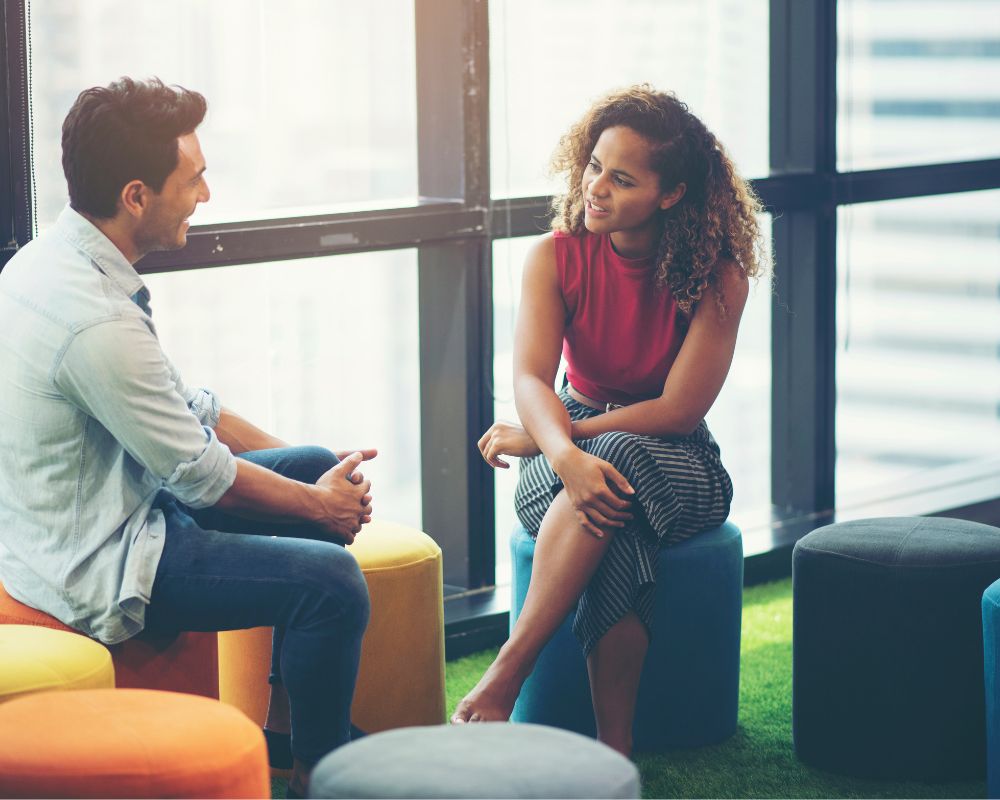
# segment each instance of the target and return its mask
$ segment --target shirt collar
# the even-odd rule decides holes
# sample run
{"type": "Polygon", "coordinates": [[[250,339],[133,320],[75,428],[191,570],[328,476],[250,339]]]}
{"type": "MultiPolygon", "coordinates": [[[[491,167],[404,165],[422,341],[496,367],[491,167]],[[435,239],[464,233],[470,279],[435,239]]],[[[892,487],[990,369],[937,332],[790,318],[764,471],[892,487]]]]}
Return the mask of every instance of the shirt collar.
{"type": "Polygon", "coordinates": [[[127,295],[131,297],[141,291],[148,292],[142,279],[138,273],[112,241],[87,219],[67,205],[60,214],[53,229],[69,242],[91,258],[95,265],[127,295]]]}

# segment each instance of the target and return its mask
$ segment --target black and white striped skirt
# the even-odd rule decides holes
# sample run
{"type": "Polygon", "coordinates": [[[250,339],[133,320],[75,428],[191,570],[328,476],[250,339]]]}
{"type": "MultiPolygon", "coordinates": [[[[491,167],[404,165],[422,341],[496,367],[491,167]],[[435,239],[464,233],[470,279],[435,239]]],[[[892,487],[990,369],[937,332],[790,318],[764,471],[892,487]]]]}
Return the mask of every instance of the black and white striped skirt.
{"type": "MultiPolygon", "coordinates": [[[[595,575],[581,597],[573,627],[586,655],[608,630],[633,608],[648,630],[652,630],[653,601],[659,549],[723,524],[728,515],[733,491],[731,479],[721,462],[719,449],[704,421],[689,436],[662,438],[622,432],[609,432],[575,444],[581,449],[612,464],[636,490],[635,519],[617,531],[595,575]]],[[[532,536],[537,536],[543,518],[551,502],[564,486],[543,455],[522,459],[514,502],[518,518],[532,536]]],[[[558,395],[574,421],[605,413],[579,403],[564,390],[558,395]]]]}

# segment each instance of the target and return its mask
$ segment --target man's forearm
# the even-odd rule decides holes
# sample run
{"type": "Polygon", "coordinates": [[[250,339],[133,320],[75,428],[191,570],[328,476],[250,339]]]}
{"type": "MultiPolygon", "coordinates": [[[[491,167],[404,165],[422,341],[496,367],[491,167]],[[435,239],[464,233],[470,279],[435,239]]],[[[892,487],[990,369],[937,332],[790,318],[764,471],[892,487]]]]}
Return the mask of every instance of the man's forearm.
{"type": "Polygon", "coordinates": [[[235,481],[216,504],[216,508],[236,515],[254,519],[272,520],[278,522],[316,522],[321,515],[321,509],[316,497],[316,490],[314,486],[290,479],[256,464],[237,458],[237,472],[235,481]]]}
{"type": "Polygon", "coordinates": [[[362,459],[362,454],[354,452],[319,478],[315,485],[292,480],[244,459],[235,459],[237,470],[234,482],[216,503],[215,507],[233,514],[253,519],[281,522],[302,522],[316,524],[317,530],[349,545],[363,525],[371,521],[371,482],[358,475],[356,481],[353,476],[362,459]]]}
{"type": "Polygon", "coordinates": [[[223,408],[220,415],[219,421],[215,428],[216,435],[220,441],[228,447],[233,454],[239,454],[250,451],[287,447],[287,443],[280,439],[267,433],[232,411],[223,408]]]}

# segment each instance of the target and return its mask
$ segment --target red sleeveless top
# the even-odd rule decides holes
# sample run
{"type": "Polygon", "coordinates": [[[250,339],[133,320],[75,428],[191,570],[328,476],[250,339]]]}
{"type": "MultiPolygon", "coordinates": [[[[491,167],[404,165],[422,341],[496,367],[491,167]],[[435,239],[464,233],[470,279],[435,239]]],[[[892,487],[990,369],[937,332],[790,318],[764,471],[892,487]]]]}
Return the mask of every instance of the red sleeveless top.
{"type": "Polygon", "coordinates": [[[585,396],[603,403],[627,404],[660,396],[668,373],[675,360],[687,330],[687,322],[668,289],[655,287],[653,257],[637,259],[624,258],[615,252],[608,235],[596,235],[585,231],[578,235],[554,232],[554,241],[559,282],[568,313],[563,350],[569,383],[585,396]]]}

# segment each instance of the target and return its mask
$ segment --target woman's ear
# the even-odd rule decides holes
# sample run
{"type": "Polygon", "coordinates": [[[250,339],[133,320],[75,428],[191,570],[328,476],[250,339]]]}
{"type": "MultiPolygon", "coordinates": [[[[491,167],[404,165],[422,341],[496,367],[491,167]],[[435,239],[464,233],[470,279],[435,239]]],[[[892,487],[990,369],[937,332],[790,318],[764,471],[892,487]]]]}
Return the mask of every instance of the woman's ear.
{"type": "Polygon", "coordinates": [[[677,204],[682,198],[686,191],[686,184],[682,182],[677,185],[674,190],[662,196],[659,206],[661,210],[666,210],[677,204]]]}

